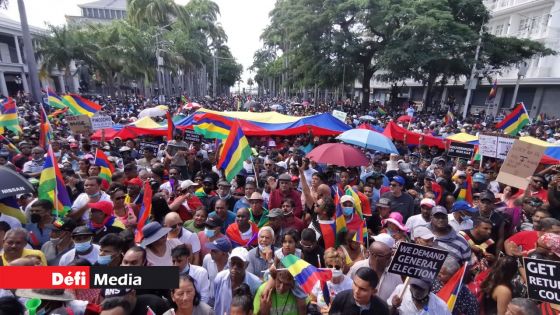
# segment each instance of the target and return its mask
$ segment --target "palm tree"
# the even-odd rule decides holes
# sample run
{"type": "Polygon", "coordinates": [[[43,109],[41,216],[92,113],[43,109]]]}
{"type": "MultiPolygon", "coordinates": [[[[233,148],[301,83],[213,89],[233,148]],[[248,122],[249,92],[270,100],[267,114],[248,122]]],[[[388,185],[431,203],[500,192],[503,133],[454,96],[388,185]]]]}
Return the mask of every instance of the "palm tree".
{"type": "Polygon", "coordinates": [[[166,26],[172,23],[176,19],[179,14],[179,6],[172,0],[127,0],[127,15],[130,22],[136,26],[143,26],[147,25],[152,26],[166,26]]]}

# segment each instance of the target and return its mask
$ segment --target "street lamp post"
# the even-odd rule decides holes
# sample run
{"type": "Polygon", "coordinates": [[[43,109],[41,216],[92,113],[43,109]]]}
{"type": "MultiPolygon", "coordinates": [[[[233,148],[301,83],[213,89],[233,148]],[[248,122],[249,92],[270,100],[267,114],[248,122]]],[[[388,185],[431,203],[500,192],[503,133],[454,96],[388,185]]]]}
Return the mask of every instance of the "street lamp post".
{"type": "Polygon", "coordinates": [[[511,109],[515,106],[517,99],[518,92],[520,83],[522,77],[525,77],[528,69],[528,66],[526,62],[521,62],[518,67],[518,71],[516,83],[510,106],[511,109]]]}

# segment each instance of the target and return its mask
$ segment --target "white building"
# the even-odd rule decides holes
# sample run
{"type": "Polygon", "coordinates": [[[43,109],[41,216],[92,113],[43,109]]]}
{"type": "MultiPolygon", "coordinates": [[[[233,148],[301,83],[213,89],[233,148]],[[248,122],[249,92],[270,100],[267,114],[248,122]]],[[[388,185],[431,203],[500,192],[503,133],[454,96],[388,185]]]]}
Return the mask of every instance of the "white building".
{"type": "Polygon", "coordinates": [[[81,16],[75,16],[67,15],[65,16],[68,24],[91,23],[102,23],[109,22],[116,19],[122,19],[126,18],[126,0],[101,0],[78,5],[81,11],[81,16]]]}
{"type": "MultiPolygon", "coordinates": [[[[542,112],[550,116],[560,117],[560,106],[557,102],[560,98],[560,0],[483,0],[490,12],[491,18],[487,25],[488,31],[492,34],[499,36],[509,36],[521,38],[526,38],[540,42],[559,53],[555,56],[542,57],[538,56],[526,61],[528,67],[525,76],[520,79],[520,86],[517,97],[517,101],[523,101],[532,118],[542,112]]],[[[497,79],[497,94],[493,102],[486,102],[492,84],[484,79],[480,81],[471,99],[470,112],[477,112],[481,110],[490,110],[491,114],[510,107],[518,74],[518,67],[512,67],[491,75],[493,79],[497,79]]],[[[453,97],[461,109],[466,96],[465,79],[448,84],[445,88],[439,87],[434,88],[432,100],[441,105],[445,104],[449,97],[453,97]]],[[[409,99],[419,102],[423,100],[424,88],[417,82],[407,80],[400,90],[399,97],[403,102],[409,99]]],[[[372,80],[370,84],[371,100],[389,102],[389,86],[385,83],[372,80]]],[[[359,82],[356,87],[361,88],[359,82]]]]}

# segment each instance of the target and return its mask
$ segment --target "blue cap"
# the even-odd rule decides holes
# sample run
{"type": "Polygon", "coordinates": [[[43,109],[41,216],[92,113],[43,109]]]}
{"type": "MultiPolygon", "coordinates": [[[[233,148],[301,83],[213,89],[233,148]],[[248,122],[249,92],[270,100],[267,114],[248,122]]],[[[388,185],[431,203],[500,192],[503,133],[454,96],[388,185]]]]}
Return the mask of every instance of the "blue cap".
{"type": "Polygon", "coordinates": [[[475,173],[472,178],[473,182],[484,183],[486,183],[486,177],[483,173],[477,172],[479,173],[475,173]]]}
{"type": "Polygon", "coordinates": [[[397,175],[397,176],[392,177],[391,180],[391,181],[395,181],[395,182],[399,183],[400,186],[404,186],[405,184],[405,179],[402,177],[397,175]]]}
{"type": "Polygon", "coordinates": [[[232,245],[230,241],[225,237],[221,237],[211,242],[206,244],[206,248],[210,250],[214,249],[223,252],[230,252],[232,249],[232,245]]]}
{"type": "Polygon", "coordinates": [[[453,205],[451,211],[451,212],[462,211],[466,211],[472,213],[473,213],[477,212],[477,210],[471,206],[468,202],[464,201],[456,201],[453,205]]]}

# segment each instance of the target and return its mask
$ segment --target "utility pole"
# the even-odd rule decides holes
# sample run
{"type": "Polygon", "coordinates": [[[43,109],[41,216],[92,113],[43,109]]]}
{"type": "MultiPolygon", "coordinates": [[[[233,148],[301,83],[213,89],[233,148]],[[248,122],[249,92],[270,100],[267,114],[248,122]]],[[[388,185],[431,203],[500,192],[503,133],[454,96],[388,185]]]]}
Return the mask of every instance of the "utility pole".
{"type": "Polygon", "coordinates": [[[217,94],[217,85],[218,67],[218,62],[216,54],[216,50],[213,55],[213,76],[212,80],[213,88],[213,98],[216,98],[217,94]]]}
{"type": "Polygon", "coordinates": [[[465,99],[465,103],[463,109],[463,119],[465,119],[468,113],[469,105],[472,94],[472,90],[476,87],[476,83],[472,83],[474,82],[477,71],[477,64],[479,56],[482,41],[483,27],[484,26],[482,26],[479,33],[478,43],[476,49],[474,61],[471,71],[470,78],[467,84],[467,93],[465,99]]]}
{"type": "MultiPolygon", "coordinates": [[[[17,0],[21,24],[24,49],[26,62],[28,67],[28,71],[31,85],[31,93],[33,101],[38,103],[42,103],[42,97],[38,73],[38,69],[32,44],[31,36],[27,19],[25,6],[23,0],[17,0]]],[[[21,78],[24,80],[26,78],[21,78]]]]}
{"type": "Polygon", "coordinates": [[[510,108],[513,108],[516,104],[519,87],[521,79],[526,75],[528,69],[528,65],[524,62],[522,62],[518,67],[518,71],[516,83],[510,106],[510,108]]]}

